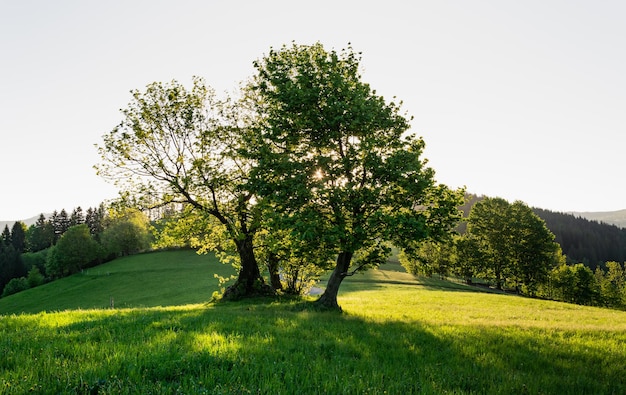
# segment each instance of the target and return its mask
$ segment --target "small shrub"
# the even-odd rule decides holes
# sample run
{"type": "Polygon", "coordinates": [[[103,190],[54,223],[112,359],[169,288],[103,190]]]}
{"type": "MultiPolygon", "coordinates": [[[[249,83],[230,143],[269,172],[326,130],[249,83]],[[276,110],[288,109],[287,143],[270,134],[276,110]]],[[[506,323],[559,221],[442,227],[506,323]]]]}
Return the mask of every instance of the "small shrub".
{"type": "Polygon", "coordinates": [[[41,272],[37,266],[35,266],[28,272],[27,281],[29,288],[33,288],[38,286],[44,283],[45,279],[41,272]]]}
{"type": "Polygon", "coordinates": [[[2,296],[3,297],[20,292],[24,290],[29,289],[29,283],[25,277],[18,278],[14,278],[10,280],[5,287],[3,291],[2,296]]]}

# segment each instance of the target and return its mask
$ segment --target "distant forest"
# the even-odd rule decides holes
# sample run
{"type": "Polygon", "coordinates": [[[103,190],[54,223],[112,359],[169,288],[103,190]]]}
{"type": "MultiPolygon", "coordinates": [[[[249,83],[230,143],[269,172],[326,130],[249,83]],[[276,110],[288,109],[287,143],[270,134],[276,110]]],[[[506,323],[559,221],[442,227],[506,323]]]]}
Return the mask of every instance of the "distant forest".
{"type": "MultiPolygon", "coordinates": [[[[555,236],[555,241],[560,244],[563,252],[566,256],[569,264],[582,263],[594,270],[599,266],[605,270],[605,263],[611,261],[622,263],[626,261],[626,229],[601,222],[589,220],[578,216],[537,208],[532,208],[533,212],[545,221],[548,228],[555,236]]],[[[470,194],[466,196],[466,203],[462,208],[465,216],[469,215],[472,206],[485,197],[470,194]]],[[[459,232],[463,233],[465,229],[465,222],[459,226],[459,232]]]]}
{"type": "Polygon", "coordinates": [[[593,270],[599,265],[609,261],[622,262],[626,261],[626,230],[617,226],[590,220],[572,215],[537,208],[533,208],[534,212],[545,221],[548,228],[555,234],[556,240],[561,246],[563,251],[570,263],[583,263],[593,270]]]}

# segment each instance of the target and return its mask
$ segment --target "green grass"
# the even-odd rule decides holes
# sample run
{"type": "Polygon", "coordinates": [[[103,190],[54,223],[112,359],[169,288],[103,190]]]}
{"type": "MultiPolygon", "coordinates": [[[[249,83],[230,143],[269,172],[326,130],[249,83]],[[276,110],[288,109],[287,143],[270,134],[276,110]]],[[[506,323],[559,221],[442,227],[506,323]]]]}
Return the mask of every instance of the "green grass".
{"type": "MultiPolygon", "coordinates": [[[[211,304],[201,303],[164,307],[62,311],[0,316],[0,393],[75,393],[296,394],[412,394],[508,394],[512,393],[547,394],[626,394],[624,366],[626,359],[626,312],[578,306],[490,293],[478,293],[463,285],[416,278],[400,271],[378,270],[345,279],[339,298],[344,314],[313,311],[302,301],[263,299],[243,302],[211,304]]],[[[126,260],[127,268],[134,266],[133,257],[126,260]]],[[[175,252],[168,259],[178,260],[175,252]]]]}
{"type": "Polygon", "coordinates": [[[140,254],[118,259],[96,267],[87,269],[81,273],[65,278],[7,297],[0,299],[0,314],[21,313],[34,313],[42,311],[58,311],[70,309],[110,308],[111,297],[116,308],[131,307],[148,307],[180,305],[206,302],[211,298],[212,292],[218,289],[218,280],[213,276],[216,273],[226,278],[235,273],[232,267],[220,263],[212,254],[200,255],[190,250],[182,250],[140,254]]]}

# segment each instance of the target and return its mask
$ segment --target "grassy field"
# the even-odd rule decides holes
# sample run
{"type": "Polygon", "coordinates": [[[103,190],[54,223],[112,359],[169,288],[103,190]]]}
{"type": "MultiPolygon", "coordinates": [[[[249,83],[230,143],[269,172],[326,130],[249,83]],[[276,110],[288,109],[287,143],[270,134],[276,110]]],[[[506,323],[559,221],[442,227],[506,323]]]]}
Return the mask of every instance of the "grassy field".
{"type": "Polygon", "coordinates": [[[57,311],[71,309],[110,308],[112,298],[116,308],[133,307],[151,307],[181,305],[206,302],[211,298],[212,292],[218,289],[218,280],[213,276],[216,273],[226,278],[235,273],[232,267],[221,264],[213,255],[199,255],[189,250],[182,250],[142,254],[118,259],[103,265],[88,269],[81,273],[20,293],[0,299],[0,314],[21,313],[34,313],[42,311],[57,311]]]}
{"type": "MultiPolygon", "coordinates": [[[[447,394],[621,394],[626,393],[626,313],[489,293],[478,293],[465,286],[434,280],[418,280],[402,271],[380,270],[350,277],[343,283],[339,298],[344,314],[313,311],[307,303],[294,300],[265,300],[212,304],[185,301],[173,306],[161,299],[157,302],[137,298],[142,287],[151,291],[145,276],[137,275],[135,284],[113,269],[109,269],[119,282],[140,289],[129,293],[128,304],[160,307],[73,310],[24,314],[4,314],[0,319],[0,393],[67,393],[304,394],[447,394]]],[[[161,259],[161,252],[123,259],[100,268],[132,268],[138,258],[151,265],[161,259]]],[[[203,272],[189,277],[208,277],[208,290],[190,292],[206,301],[216,286],[216,280],[203,272]]],[[[172,290],[186,287],[178,284],[166,270],[159,282],[169,285],[162,289],[176,299],[172,290]]],[[[164,253],[164,263],[200,259],[184,252],[164,253]]],[[[92,286],[82,292],[108,295],[92,286]]],[[[26,300],[34,296],[35,288],[20,296],[26,300]]],[[[85,284],[96,282],[83,273],[85,284]]],[[[5,300],[0,300],[1,311],[7,311],[5,300]]],[[[189,269],[201,270],[188,261],[189,269]]],[[[216,263],[203,261],[201,267],[216,263]]],[[[71,288],[58,285],[66,293],[71,288]]],[[[152,275],[158,284],[160,275],[152,275]]]]}

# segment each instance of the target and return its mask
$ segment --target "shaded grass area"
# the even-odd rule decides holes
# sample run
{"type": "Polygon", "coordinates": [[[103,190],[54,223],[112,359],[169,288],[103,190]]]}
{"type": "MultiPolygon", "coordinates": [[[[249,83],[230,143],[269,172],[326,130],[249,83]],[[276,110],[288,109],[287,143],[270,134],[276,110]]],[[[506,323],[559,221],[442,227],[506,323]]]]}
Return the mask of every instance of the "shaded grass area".
{"type": "Polygon", "coordinates": [[[69,309],[107,308],[111,306],[111,298],[115,307],[147,307],[180,305],[205,302],[211,299],[212,292],[218,289],[218,280],[214,277],[215,273],[225,277],[235,273],[232,267],[219,263],[213,254],[200,255],[190,250],[178,250],[147,253],[120,258],[105,264],[87,269],[81,273],[62,279],[0,299],[0,314],[21,313],[36,313],[42,311],[58,311],[69,309]]]}

